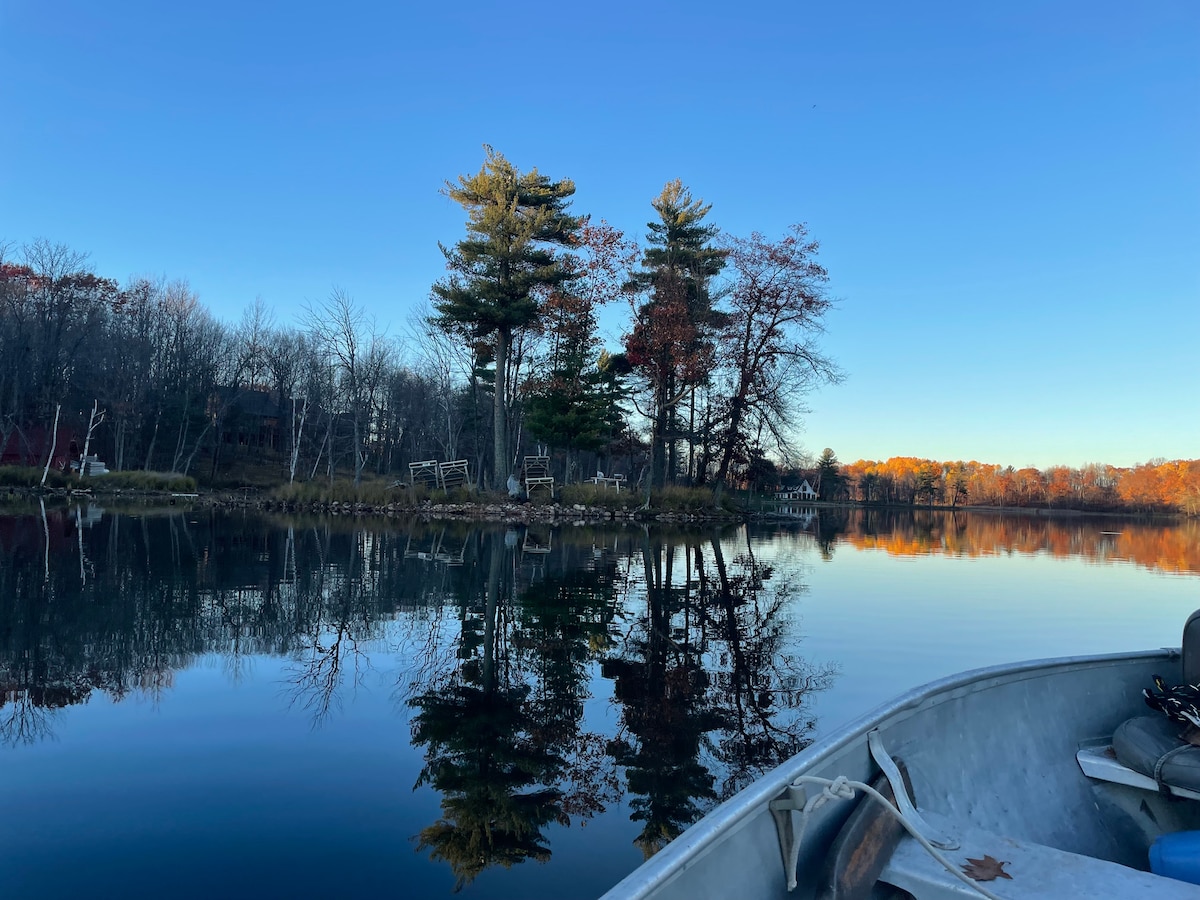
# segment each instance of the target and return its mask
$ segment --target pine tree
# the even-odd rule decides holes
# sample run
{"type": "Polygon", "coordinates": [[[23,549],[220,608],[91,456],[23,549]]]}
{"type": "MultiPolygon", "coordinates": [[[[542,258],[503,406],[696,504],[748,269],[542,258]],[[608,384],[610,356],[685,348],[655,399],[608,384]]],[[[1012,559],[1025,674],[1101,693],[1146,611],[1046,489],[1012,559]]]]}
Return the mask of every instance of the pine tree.
{"type": "Polygon", "coordinates": [[[522,174],[500,154],[485,145],[486,160],[475,176],[460,176],[457,183],[447,182],[443,192],[468,210],[467,236],[452,248],[442,247],[451,275],[433,285],[438,325],[449,332],[464,325],[473,338],[494,342],[495,370],[493,436],[494,457],[493,486],[503,488],[512,459],[508,445],[508,390],[506,372],[514,333],[534,325],[539,317],[539,294],[569,282],[572,275],[553,248],[571,245],[582,220],[567,214],[568,199],[576,190],[570,180],[553,181],[534,170],[522,174]]]}
{"type": "Polygon", "coordinates": [[[668,183],[652,204],[660,219],[649,224],[648,246],[644,252],[641,271],[635,274],[628,288],[646,291],[650,296],[638,309],[635,324],[625,344],[631,363],[649,380],[652,389],[651,484],[662,485],[677,472],[677,406],[691,390],[704,382],[713,366],[713,335],[723,322],[723,315],[714,309],[710,282],[724,267],[726,251],[711,245],[719,229],[702,223],[712,207],[693,197],[678,179],[668,183]]]}
{"type": "Polygon", "coordinates": [[[816,488],[822,500],[834,499],[838,494],[841,485],[840,464],[833,450],[827,447],[823,451],[816,464],[816,488]]]}
{"type": "Polygon", "coordinates": [[[540,371],[547,373],[529,380],[524,422],[530,435],[552,447],[567,450],[569,478],[575,452],[600,452],[621,430],[623,423],[619,367],[603,348],[598,332],[597,310],[621,296],[623,283],[637,255],[636,246],[608,223],[593,224],[589,222],[580,227],[572,263],[579,276],[567,290],[552,292],[544,305],[543,326],[550,347],[540,371]]]}

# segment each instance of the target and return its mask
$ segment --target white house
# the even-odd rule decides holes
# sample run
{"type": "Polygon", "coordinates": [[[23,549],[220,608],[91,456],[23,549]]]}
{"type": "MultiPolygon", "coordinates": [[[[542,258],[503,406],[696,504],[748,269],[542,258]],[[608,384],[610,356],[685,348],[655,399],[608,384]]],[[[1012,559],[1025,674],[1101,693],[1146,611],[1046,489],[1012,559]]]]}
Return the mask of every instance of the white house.
{"type": "Polygon", "coordinates": [[[775,500],[814,500],[818,499],[818,494],[811,486],[807,479],[804,479],[798,487],[785,487],[775,493],[775,500]]]}

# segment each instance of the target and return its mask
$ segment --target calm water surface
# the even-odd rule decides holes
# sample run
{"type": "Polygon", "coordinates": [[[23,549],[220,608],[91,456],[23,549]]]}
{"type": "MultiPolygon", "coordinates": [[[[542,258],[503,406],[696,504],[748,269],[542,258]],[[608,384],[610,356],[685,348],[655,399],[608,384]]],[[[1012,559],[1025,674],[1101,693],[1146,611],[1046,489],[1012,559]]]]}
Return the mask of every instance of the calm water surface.
{"type": "Polygon", "coordinates": [[[0,519],[0,889],[5,897],[300,897],[368,892],[417,897],[595,897],[721,800],[825,731],[918,683],[970,667],[1024,658],[1176,645],[1184,617],[1200,604],[1200,533],[1195,522],[1168,528],[1118,520],[822,511],[783,525],[686,532],[636,528],[478,529],[462,524],[395,526],[339,520],[288,520],[174,511],[117,514],[87,507],[0,519]]]}

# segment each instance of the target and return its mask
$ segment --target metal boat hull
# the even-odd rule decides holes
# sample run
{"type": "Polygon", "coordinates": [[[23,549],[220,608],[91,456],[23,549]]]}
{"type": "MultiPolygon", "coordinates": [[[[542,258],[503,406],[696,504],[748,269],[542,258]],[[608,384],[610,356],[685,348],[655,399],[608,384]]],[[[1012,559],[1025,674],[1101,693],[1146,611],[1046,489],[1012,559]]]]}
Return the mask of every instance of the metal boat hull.
{"type": "MultiPolygon", "coordinates": [[[[1130,867],[1132,897],[1144,889],[1148,878],[1163,882],[1173,895],[1191,896],[1191,886],[1144,874],[1147,847],[1156,830],[1200,829],[1200,818],[1192,801],[1173,804],[1154,794],[1088,779],[1074,758],[1080,745],[1106,739],[1124,719],[1146,712],[1140,691],[1156,673],[1170,681],[1180,676],[1179,651],[1158,651],[1034,661],[971,671],[917,688],[820,740],[720,806],[604,895],[604,900],[811,897],[820,866],[852,808],[852,803],[828,804],[809,821],[799,858],[799,886],[788,893],[777,828],[768,808],[800,774],[870,782],[880,772],[867,749],[867,733],[877,729],[888,751],[907,765],[917,806],[943,827],[1004,836],[1013,840],[1130,867]]],[[[1116,866],[1096,866],[1107,896],[1123,895],[1112,874],[1126,871],[1116,866]]],[[[1094,896],[1095,885],[1080,877],[1078,896],[1094,896]]],[[[997,893],[1020,897],[1006,881],[997,893]]]]}

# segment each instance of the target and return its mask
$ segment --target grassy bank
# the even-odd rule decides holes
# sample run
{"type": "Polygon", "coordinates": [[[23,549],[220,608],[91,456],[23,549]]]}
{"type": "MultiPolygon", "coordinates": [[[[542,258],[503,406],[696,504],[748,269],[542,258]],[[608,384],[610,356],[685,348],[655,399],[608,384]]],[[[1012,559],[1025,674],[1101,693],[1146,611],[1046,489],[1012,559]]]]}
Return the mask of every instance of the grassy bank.
{"type": "MultiPolygon", "coordinates": [[[[530,506],[582,507],[616,513],[641,513],[731,517],[742,512],[737,500],[726,493],[717,503],[711,490],[705,488],[669,487],[653,491],[649,508],[645,508],[645,493],[584,483],[559,486],[553,498],[541,491],[530,500],[515,500],[503,491],[477,490],[463,487],[446,490],[402,484],[386,476],[367,476],[356,486],[351,478],[322,479],[284,484],[264,482],[230,482],[205,493],[217,498],[255,498],[294,508],[315,508],[349,504],[361,508],[396,511],[443,505],[489,506],[528,502],[530,506]]],[[[83,478],[72,472],[49,471],[43,486],[41,468],[0,466],[0,487],[21,493],[87,491],[98,496],[117,494],[197,493],[196,478],[169,473],[126,471],[83,478]]]]}
{"type": "Polygon", "coordinates": [[[196,480],[192,477],[170,473],[133,471],[111,472],[105,475],[82,478],[74,472],[49,471],[43,484],[43,470],[35,467],[0,466],[0,487],[28,489],[46,488],[56,490],[87,490],[97,493],[108,493],[132,491],[190,493],[196,491],[196,480]]]}

